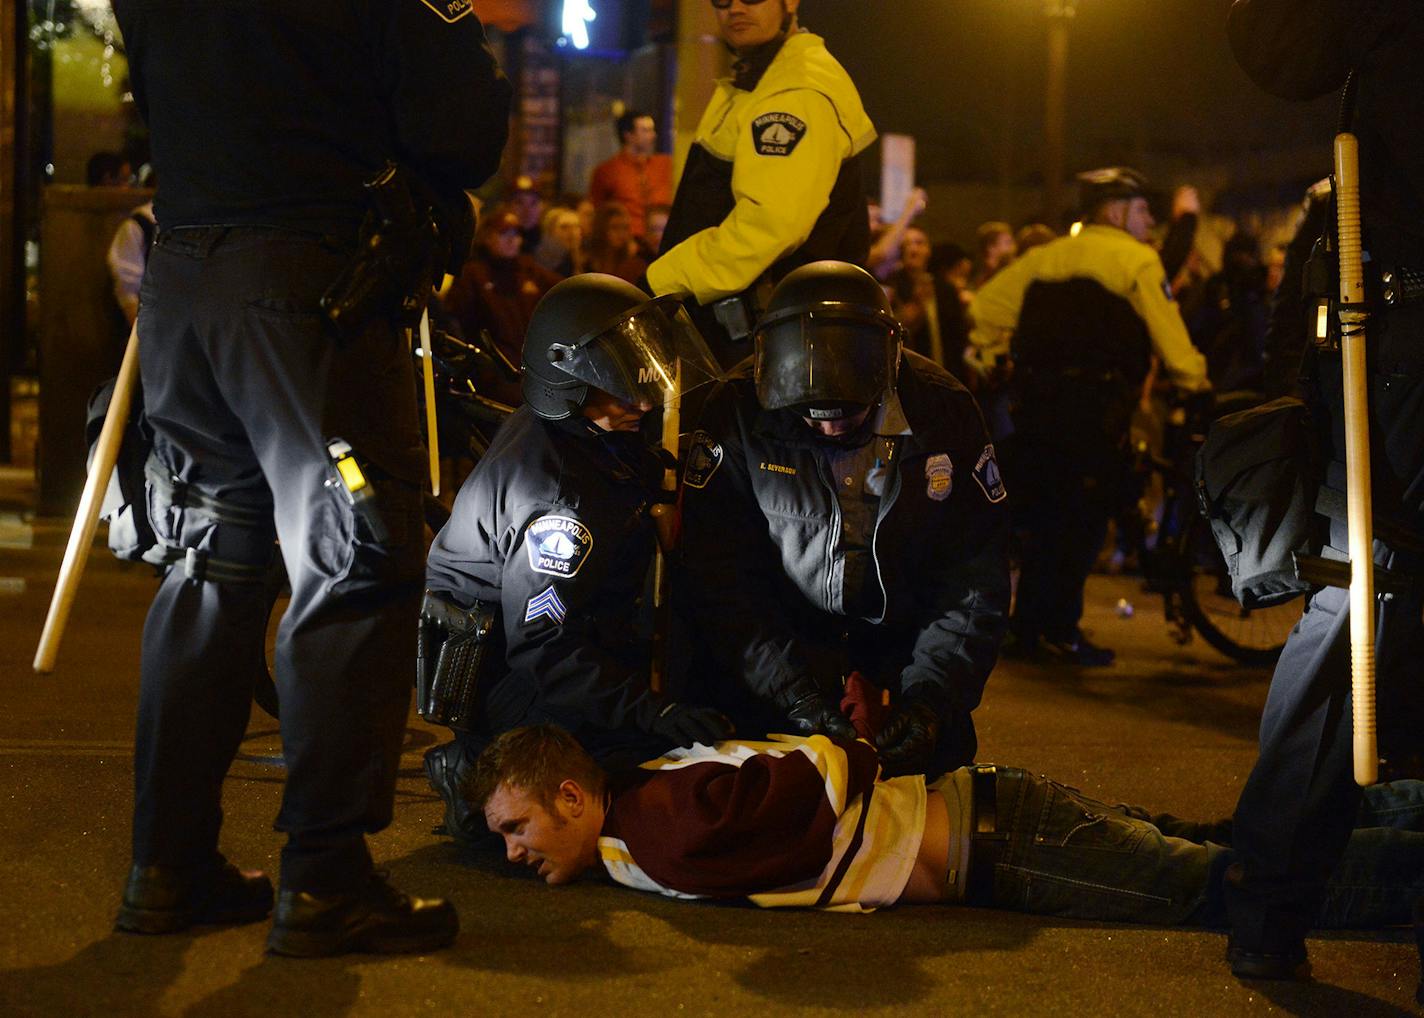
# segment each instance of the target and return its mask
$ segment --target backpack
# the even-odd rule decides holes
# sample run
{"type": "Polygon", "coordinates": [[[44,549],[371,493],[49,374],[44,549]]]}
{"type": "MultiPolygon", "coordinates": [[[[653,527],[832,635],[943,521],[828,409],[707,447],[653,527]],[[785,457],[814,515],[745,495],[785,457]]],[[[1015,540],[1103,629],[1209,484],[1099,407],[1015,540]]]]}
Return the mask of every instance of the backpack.
{"type": "Polygon", "coordinates": [[[1324,544],[1326,520],[1315,512],[1323,470],[1321,445],[1308,405],[1296,398],[1284,397],[1216,419],[1196,455],[1195,477],[1199,506],[1209,522],[1231,578],[1233,593],[1244,607],[1254,609],[1285,603],[1310,590],[1312,585],[1296,575],[1295,556],[1316,554],[1324,544]]]}

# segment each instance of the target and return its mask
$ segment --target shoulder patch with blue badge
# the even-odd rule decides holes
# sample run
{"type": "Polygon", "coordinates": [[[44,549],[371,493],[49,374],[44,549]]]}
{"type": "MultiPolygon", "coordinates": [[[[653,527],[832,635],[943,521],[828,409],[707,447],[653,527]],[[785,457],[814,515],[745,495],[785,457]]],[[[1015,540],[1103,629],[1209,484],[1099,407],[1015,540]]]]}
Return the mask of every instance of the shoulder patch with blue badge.
{"type": "Polygon", "coordinates": [[[687,487],[701,489],[705,487],[722,462],[724,453],[721,445],[715,441],[709,432],[699,429],[693,433],[683,477],[684,483],[687,487]]]}
{"type": "Polygon", "coordinates": [[[984,449],[977,461],[973,471],[974,478],[988,500],[992,503],[1001,502],[1006,496],[1007,492],[996,459],[993,444],[989,443],[984,449]]]}
{"type": "Polygon", "coordinates": [[[593,548],[593,535],[587,526],[573,518],[560,515],[546,515],[536,519],[528,525],[525,535],[525,544],[529,558],[530,567],[533,571],[566,579],[575,576],[593,548]]]}
{"type": "Polygon", "coordinates": [[[806,133],[806,122],[788,113],[780,112],[769,112],[752,120],[752,130],[754,145],[758,154],[769,156],[789,156],[806,133]]]}
{"type": "Polygon", "coordinates": [[[941,453],[928,457],[925,466],[925,474],[927,482],[926,493],[929,498],[936,501],[944,501],[952,493],[953,465],[948,454],[941,453]]]}
{"type": "Polygon", "coordinates": [[[531,597],[527,603],[524,621],[526,625],[544,618],[558,625],[563,625],[568,611],[552,585],[541,593],[531,597]]]}
{"type": "Polygon", "coordinates": [[[473,0],[418,0],[425,6],[446,22],[452,24],[473,12],[473,0]]]}

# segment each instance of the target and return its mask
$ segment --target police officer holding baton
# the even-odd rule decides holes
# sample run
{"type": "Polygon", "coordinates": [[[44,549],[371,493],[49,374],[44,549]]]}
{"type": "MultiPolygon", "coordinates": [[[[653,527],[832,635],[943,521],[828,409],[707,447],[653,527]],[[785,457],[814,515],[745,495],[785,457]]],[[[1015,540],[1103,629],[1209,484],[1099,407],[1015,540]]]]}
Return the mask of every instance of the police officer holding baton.
{"type": "Polygon", "coordinates": [[[279,539],[292,596],[278,634],[275,667],[287,777],[277,828],[287,834],[269,951],[300,956],[435,949],[452,941],[459,925],[452,904],[407,898],[375,871],[364,836],[388,826],[409,696],[409,663],[422,577],[422,444],[416,421],[410,351],[397,328],[401,311],[429,295],[430,280],[464,260],[472,221],[464,193],[493,174],[505,141],[510,93],[468,0],[360,0],[343,6],[296,0],[177,5],[159,0],[115,0],[138,107],[148,124],[161,187],[154,206],[161,228],[148,264],[138,323],[145,404],[156,437],[149,503],[155,531],[173,559],[145,624],[135,766],[133,863],[117,922],[120,930],[164,934],[196,924],[258,921],[274,907],[267,876],[237,869],[218,852],[222,782],[247,727],[254,669],[262,654],[269,606],[261,579],[279,539]],[[352,279],[367,203],[365,184],[378,177],[425,226],[394,232],[374,221],[361,249],[410,244],[412,254],[377,258],[374,264],[415,266],[406,279],[352,279]],[[323,297],[343,276],[347,286],[328,303],[343,325],[323,311],[323,297]]]}

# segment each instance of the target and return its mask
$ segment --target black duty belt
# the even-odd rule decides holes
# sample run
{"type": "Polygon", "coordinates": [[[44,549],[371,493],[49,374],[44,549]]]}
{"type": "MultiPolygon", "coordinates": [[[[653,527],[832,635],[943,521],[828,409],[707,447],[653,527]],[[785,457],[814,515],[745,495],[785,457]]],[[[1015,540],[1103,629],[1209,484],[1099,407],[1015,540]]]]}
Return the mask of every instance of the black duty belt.
{"type": "Polygon", "coordinates": [[[998,831],[997,768],[992,765],[975,765],[970,768],[972,801],[969,861],[965,889],[965,904],[977,906],[992,906],[994,897],[994,881],[997,864],[1007,855],[1009,846],[1009,833],[998,831]]]}

